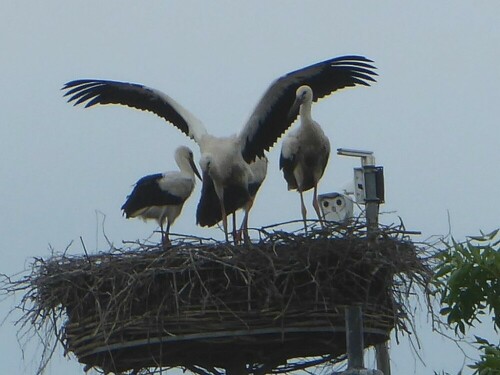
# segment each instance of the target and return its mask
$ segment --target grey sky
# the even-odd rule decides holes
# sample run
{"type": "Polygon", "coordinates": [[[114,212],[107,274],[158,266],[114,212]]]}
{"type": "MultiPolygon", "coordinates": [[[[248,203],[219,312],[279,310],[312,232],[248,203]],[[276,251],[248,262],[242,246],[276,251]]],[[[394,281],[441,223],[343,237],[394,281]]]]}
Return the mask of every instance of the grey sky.
{"type": "MultiPolygon", "coordinates": [[[[342,91],[313,106],[313,115],[331,139],[332,148],[347,147],[373,150],[386,175],[386,202],[383,223],[397,222],[401,215],[408,229],[423,231],[421,238],[448,233],[450,214],[452,234],[459,239],[498,227],[500,143],[499,117],[500,3],[491,1],[461,2],[451,1],[407,3],[396,1],[362,2],[324,0],[315,2],[275,0],[271,2],[191,1],[137,2],[126,0],[71,2],[64,1],[16,2],[8,0],[0,4],[0,59],[1,105],[0,142],[1,272],[11,274],[22,269],[30,258],[49,255],[49,244],[61,251],[74,239],[71,254],[81,253],[80,235],[91,251],[108,249],[100,228],[105,214],[104,231],[113,243],[150,237],[155,227],[137,220],[124,220],[119,209],[134,182],[143,175],[173,169],[173,151],[179,144],[189,145],[199,156],[197,146],[174,128],[153,115],[120,107],[74,108],[66,103],[59,88],[67,81],[79,78],[98,78],[138,82],[163,90],[195,114],[215,134],[221,135],[238,132],[270,82],[284,73],[329,58],[346,54],[360,54],[372,59],[378,68],[378,84],[342,91]]],[[[269,173],[249,220],[254,227],[300,218],[300,205],[297,193],[289,192],[278,168],[279,142],[269,155],[269,173]]],[[[428,324],[421,326],[422,357],[429,362],[427,369],[412,357],[408,344],[394,345],[392,360],[395,373],[428,374],[441,369],[458,372],[464,356],[448,342],[431,333],[428,324]]],[[[33,373],[37,358],[23,360],[10,319],[0,329],[0,374],[33,373]]],[[[349,181],[357,161],[332,155],[319,192],[335,191],[349,181]]],[[[199,193],[199,184],[171,231],[223,239],[221,230],[194,227],[194,216],[199,193]]],[[[82,373],[76,360],[67,361],[58,354],[46,373],[57,375],[82,373]]],[[[0,304],[2,315],[16,302],[10,299],[0,304]]],[[[309,194],[306,199],[310,217],[314,217],[309,194]]]]}

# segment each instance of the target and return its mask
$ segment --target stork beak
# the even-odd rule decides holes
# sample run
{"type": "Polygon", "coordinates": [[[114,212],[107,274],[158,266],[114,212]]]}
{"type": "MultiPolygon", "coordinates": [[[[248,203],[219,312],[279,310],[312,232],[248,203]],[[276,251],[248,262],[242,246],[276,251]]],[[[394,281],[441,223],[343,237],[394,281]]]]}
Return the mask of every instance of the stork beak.
{"type": "Polygon", "coordinates": [[[193,171],[200,181],[202,181],[201,175],[200,174],[193,159],[194,158],[189,158],[189,162],[191,167],[193,171]]]}
{"type": "Polygon", "coordinates": [[[300,106],[302,103],[302,97],[297,96],[291,107],[288,113],[288,117],[289,119],[293,119],[293,121],[298,117],[300,106]]]}

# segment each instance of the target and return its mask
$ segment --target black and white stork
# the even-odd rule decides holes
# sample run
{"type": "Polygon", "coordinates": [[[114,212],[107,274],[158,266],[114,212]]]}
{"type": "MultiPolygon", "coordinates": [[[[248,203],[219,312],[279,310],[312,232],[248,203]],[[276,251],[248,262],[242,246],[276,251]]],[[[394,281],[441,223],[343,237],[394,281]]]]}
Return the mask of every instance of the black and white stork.
{"type": "Polygon", "coordinates": [[[195,185],[195,176],[201,179],[201,177],[194,162],[192,150],[185,146],[179,146],[175,152],[175,159],[180,171],[172,171],[145,176],[138,180],[131,193],[122,207],[123,212],[126,218],[132,218],[139,217],[144,220],[155,219],[158,223],[161,229],[162,237],[162,242],[165,248],[170,244],[169,236],[170,228],[181,212],[184,204],[191,194],[195,185]],[[167,225],[164,231],[165,220],[167,225]]]}
{"type": "Polygon", "coordinates": [[[322,218],[317,197],[317,187],[327,165],[330,153],[330,141],[323,131],[321,127],[311,116],[311,108],[313,100],[313,92],[309,86],[304,85],[298,88],[296,92],[296,100],[292,107],[299,106],[300,120],[300,126],[294,131],[287,134],[282,143],[282,147],[280,157],[280,168],[288,185],[288,190],[296,190],[299,192],[301,201],[301,211],[305,230],[307,233],[307,226],[306,222],[307,212],[304,202],[303,193],[313,188],[313,206],[321,223],[322,218]]]}
{"type": "MultiPolygon", "coordinates": [[[[151,88],[138,84],[105,80],[87,79],[71,81],[64,85],[65,95],[69,97],[68,102],[72,102],[76,105],[86,102],[85,107],[89,107],[99,104],[120,104],[152,112],[165,119],[194,140],[200,147],[200,165],[207,183],[211,180],[218,198],[226,240],[228,239],[227,220],[228,211],[225,204],[225,196],[229,191],[237,197],[239,208],[242,201],[246,212],[249,208],[250,196],[248,189],[251,172],[249,165],[258,156],[263,156],[296,119],[299,113],[299,108],[292,108],[297,88],[305,84],[312,88],[315,101],[343,88],[359,85],[369,86],[376,74],[370,60],[361,56],[342,56],[320,62],[289,73],[279,78],[272,83],[257,104],[249,119],[239,134],[226,137],[216,137],[208,133],[200,121],[188,111],[166,94],[151,88]]],[[[197,210],[197,222],[204,223],[204,218],[198,215],[204,210],[197,210]]]]}

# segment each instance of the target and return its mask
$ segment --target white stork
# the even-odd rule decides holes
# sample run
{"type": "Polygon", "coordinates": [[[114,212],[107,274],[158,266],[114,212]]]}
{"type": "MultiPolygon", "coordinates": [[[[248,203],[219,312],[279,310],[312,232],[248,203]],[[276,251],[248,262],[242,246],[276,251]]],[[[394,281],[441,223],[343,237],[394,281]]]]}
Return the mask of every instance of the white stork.
{"type": "Polygon", "coordinates": [[[306,221],[307,211],[304,203],[303,192],[313,189],[313,206],[320,221],[322,220],[317,197],[317,189],[318,183],[324,173],[330,154],[330,143],[328,138],[323,131],[320,125],[312,119],[311,112],[311,108],[313,100],[313,92],[309,86],[304,85],[299,87],[296,92],[296,100],[292,107],[300,106],[300,118],[301,124],[295,131],[287,134],[283,141],[280,157],[280,168],[288,185],[288,190],[296,190],[299,192],[301,201],[301,211],[304,224],[304,228],[307,234],[307,228],[306,221]]]}
{"type": "Polygon", "coordinates": [[[170,244],[169,236],[170,228],[181,212],[184,204],[191,194],[195,185],[195,176],[201,179],[201,177],[194,162],[192,150],[185,146],[179,146],[175,152],[175,159],[180,171],[172,171],[150,175],[141,178],[135,185],[133,190],[121,208],[126,218],[141,217],[143,220],[154,219],[159,223],[161,229],[163,246],[166,247],[170,244]],[[167,223],[166,231],[164,231],[165,220],[167,223]]]}
{"type": "MultiPolygon", "coordinates": [[[[247,122],[239,134],[227,137],[217,137],[210,135],[199,120],[170,97],[161,92],[139,84],[102,80],[88,79],[71,81],[64,85],[65,95],[69,97],[68,102],[72,102],[76,105],[84,103],[87,108],[98,104],[120,104],[152,112],[165,119],[191,138],[199,145],[201,154],[200,165],[205,179],[212,182],[219,201],[225,235],[228,240],[227,223],[228,211],[225,206],[225,196],[229,191],[237,197],[239,207],[244,206],[248,211],[249,196],[248,185],[251,174],[249,164],[258,156],[263,156],[296,119],[299,113],[298,108],[291,110],[297,88],[306,84],[313,89],[315,101],[328,95],[337,90],[358,85],[368,86],[376,74],[370,60],[361,56],[343,56],[324,61],[289,73],[274,81],[261,98],[247,122]]],[[[200,217],[197,210],[197,222],[203,225],[204,218],[200,217]]]]}

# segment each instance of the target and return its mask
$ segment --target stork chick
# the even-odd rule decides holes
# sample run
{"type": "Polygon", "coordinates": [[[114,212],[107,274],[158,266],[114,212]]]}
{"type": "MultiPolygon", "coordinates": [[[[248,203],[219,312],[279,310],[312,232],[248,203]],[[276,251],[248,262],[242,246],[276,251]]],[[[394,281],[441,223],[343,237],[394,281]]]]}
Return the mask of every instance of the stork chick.
{"type": "Polygon", "coordinates": [[[192,150],[185,146],[181,146],[175,150],[175,160],[180,170],[149,175],[141,178],[135,185],[133,190],[121,208],[126,218],[132,218],[139,217],[144,220],[153,219],[157,221],[161,229],[162,237],[162,242],[164,249],[170,245],[169,234],[170,228],[180,214],[184,204],[191,194],[195,185],[195,176],[202,180],[194,162],[192,150]],[[163,229],[166,221],[166,231],[163,229]]]}

